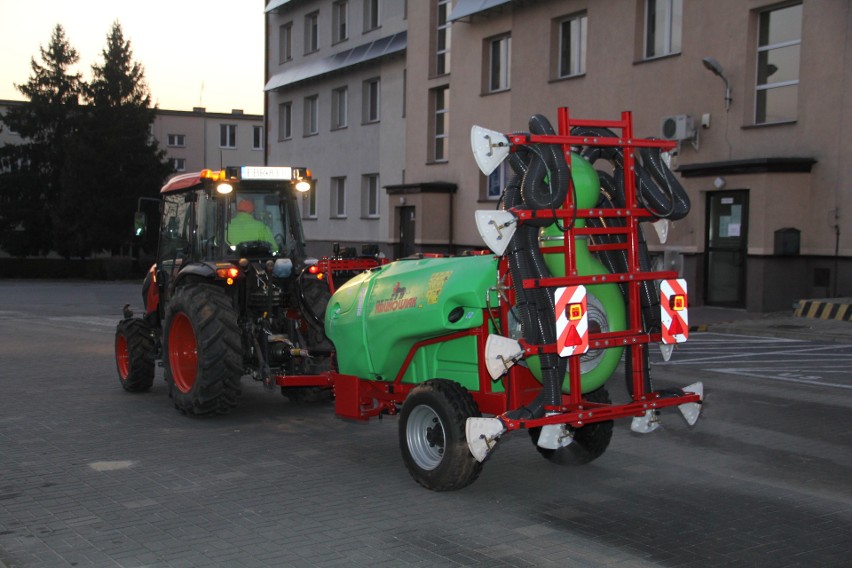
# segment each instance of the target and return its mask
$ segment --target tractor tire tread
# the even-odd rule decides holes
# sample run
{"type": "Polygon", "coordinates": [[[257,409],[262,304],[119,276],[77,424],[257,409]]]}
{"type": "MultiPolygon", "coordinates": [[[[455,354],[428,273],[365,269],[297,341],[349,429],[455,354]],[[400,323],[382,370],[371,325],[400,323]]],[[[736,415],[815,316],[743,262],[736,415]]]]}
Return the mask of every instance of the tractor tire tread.
{"type": "Polygon", "coordinates": [[[166,317],[165,356],[165,374],[172,398],[177,409],[187,414],[201,416],[227,413],[236,406],[237,399],[241,392],[242,362],[242,347],[235,310],[230,299],[220,287],[207,284],[192,284],[178,290],[170,302],[166,317]],[[196,334],[198,367],[196,383],[189,393],[183,393],[175,386],[170,367],[168,341],[168,332],[173,314],[182,310],[192,323],[196,334]]]}
{"type": "MultiPolygon", "coordinates": [[[[155,363],[154,359],[155,343],[150,326],[144,321],[140,319],[128,319],[120,321],[116,329],[116,346],[120,335],[124,337],[128,359],[127,364],[127,374],[124,378],[119,367],[119,381],[125,391],[138,393],[150,390],[153,385],[155,374],[155,363]]],[[[117,359],[120,354],[116,353],[117,359]]]]}

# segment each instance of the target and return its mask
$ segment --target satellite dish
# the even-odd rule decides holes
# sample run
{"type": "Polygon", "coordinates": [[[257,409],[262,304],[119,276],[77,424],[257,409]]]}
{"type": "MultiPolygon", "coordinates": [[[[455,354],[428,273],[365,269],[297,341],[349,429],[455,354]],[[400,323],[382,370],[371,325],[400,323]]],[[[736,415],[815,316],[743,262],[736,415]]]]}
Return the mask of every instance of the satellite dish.
{"type": "Polygon", "coordinates": [[[475,213],[475,220],[477,228],[484,242],[497,256],[502,256],[513,236],[517,227],[517,219],[510,211],[496,210],[477,210],[475,213]]]}
{"type": "Polygon", "coordinates": [[[471,127],[471,146],[474,157],[479,168],[484,175],[488,176],[503,162],[510,152],[510,143],[504,134],[477,126],[471,127]]]}

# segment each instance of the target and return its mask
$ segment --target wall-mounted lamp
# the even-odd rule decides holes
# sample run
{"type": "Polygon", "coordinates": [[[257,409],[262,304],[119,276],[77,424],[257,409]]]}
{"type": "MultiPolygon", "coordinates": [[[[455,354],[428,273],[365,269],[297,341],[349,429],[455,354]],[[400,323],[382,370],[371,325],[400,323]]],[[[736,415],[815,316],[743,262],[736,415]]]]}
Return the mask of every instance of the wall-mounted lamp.
{"type": "Polygon", "coordinates": [[[705,67],[723,80],[725,84],[725,102],[726,110],[728,110],[732,101],[730,84],[726,76],[720,63],[712,57],[705,57],[702,61],[705,67]]]}
{"type": "Polygon", "coordinates": [[[719,176],[717,177],[716,177],[713,183],[714,187],[718,190],[720,190],[726,186],[726,181],[723,177],[719,176]]]}

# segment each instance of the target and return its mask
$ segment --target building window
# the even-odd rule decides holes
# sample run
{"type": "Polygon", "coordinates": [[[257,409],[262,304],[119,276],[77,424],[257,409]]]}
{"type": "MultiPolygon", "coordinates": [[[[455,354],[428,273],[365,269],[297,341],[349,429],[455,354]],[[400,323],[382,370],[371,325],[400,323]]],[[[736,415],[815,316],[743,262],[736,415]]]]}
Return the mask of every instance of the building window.
{"type": "Polygon", "coordinates": [[[482,199],[495,201],[501,198],[503,191],[507,184],[513,173],[507,159],[486,178],[483,176],[485,180],[485,187],[482,193],[482,199]]]}
{"type": "Polygon", "coordinates": [[[346,210],[345,177],[333,177],[331,180],[331,218],[346,218],[346,210]]]}
{"type": "Polygon", "coordinates": [[[363,82],[363,122],[366,123],[378,122],[380,119],[380,78],[375,78],[363,82]]]}
{"type": "Polygon", "coordinates": [[[558,78],[564,78],[584,74],[586,70],[587,15],[584,13],[564,19],[558,22],[559,45],[558,78]]]}
{"type": "Polygon", "coordinates": [[[379,28],[380,24],[380,0],[364,0],[364,32],[367,32],[379,28]]]}
{"type": "Polygon", "coordinates": [[[236,132],[237,126],[234,124],[220,124],[220,147],[225,148],[236,148],[236,132]]]}
{"type": "Polygon", "coordinates": [[[279,131],[279,140],[287,140],[292,138],[292,102],[286,102],[279,104],[278,129],[279,131]]]}
{"type": "Polygon", "coordinates": [[[797,113],[802,20],[802,4],[797,4],[759,13],[758,28],[756,98],[755,123],[765,123],[782,122],[796,120],[797,113]]]}
{"type": "Polygon", "coordinates": [[[379,218],[379,174],[369,174],[362,177],[362,217],[367,218],[379,218]]]}
{"type": "Polygon", "coordinates": [[[336,129],[345,128],[348,124],[348,87],[341,87],[332,91],[332,130],[336,129]]]}
{"type": "Polygon", "coordinates": [[[182,172],[186,171],[186,160],[183,158],[172,158],[170,160],[173,171],[178,172],[182,172]]]}
{"type": "Polygon", "coordinates": [[[305,55],[319,50],[318,39],[318,22],[319,12],[315,11],[305,16],[305,55]]]}
{"type": "Polygon", "coordinates": [[[291,60],[292,60],[292,44],[293,40],[292,27],[292,22],[288,22],[280,26],[279,31],[279,64],[282,64],[291,60]]]}
{"type": "Polygon", "coordinates": [[[317,218],[316,197],[316,185],[307,192],[303,194],[303,217],[309,219],[313,219],[317,218]]]}
{"type": "Polygon", "coordinates": [[[332,39],[333,43],[341,42],[348,38],[348,0],[337,0],[332,5],[332,39]]]}
{"type": "Polygon", "coordinates": [[[316,95],[304,98],[304,135],[307,136],[318,134],[318,96],[316,95]]]}
{"type": "Polygon", "coordinates": [[[444,162],[448,160],[448,137],[449,115],[449,87],[444,86],[431,90],[431,99],[430,103],[433,115],[431,134],[432,138],[430,161],[437,162],[444,162]]]}
{"type": "Polygon", "coordinates": [[[681,49],[683,0],[646,0],[645,9],[645,51],[644,58],[649,59],[679,53],[681,49]]]}
{"type": "Polygon", "coordinates": [[[168,134],[167,139],[167,145],[170,147],[185,147],[185,135],[181,134],[168,134]]]}
{"type": "Polygon", "coordinates": [[[437,26],[435,40],[435,76],[447,75],[450,71],[451,24],[448,20],[450,9],[451,9],[450,0],[437,0],[437,13],[436,20],[437,26]]]}
{"type": "Polygon", "coordinates": [[[510,89],[511,42],[511,36],[505,35],[500,37],[486,40],[488,51],[488,77],[487,92],[498,92],[510,89]]]}
{"type": "Polygon", "coordinates": [[[262,126],[253,126],[252,135],[252,150],[263,150],[263,139],[264,138],[262,126]]]}

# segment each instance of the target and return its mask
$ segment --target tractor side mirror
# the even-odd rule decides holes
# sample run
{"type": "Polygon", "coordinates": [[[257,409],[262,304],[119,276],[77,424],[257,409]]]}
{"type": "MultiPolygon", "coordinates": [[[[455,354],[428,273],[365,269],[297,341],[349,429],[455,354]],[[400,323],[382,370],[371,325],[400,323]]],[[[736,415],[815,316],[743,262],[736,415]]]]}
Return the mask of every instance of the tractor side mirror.
{"type": "Polygon", "coordinates": [[[134,215],[134,237],[141,238],[145,234],[147,227],[147,219],[145,213],[141,211],[137,211],[134,215]]]}

